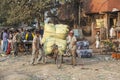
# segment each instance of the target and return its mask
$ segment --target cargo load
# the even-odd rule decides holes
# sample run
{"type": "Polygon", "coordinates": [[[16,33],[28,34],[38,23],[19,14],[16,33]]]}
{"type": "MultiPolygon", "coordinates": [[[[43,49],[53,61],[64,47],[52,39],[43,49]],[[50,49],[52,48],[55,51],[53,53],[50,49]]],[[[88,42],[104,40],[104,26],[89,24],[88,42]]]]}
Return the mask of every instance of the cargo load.
{"type": "Polygon", "coordinates": [[[45,24],[44,31],[43,40],[42,38],[42,43],[45,43],[45,40],[50,37],[61,39],[65,40],[69,31],[68,28],[68,26],[67,25],[59,24],[53,25],[55,24],[45,24]]]}
{"type": "Polygon", "coordinates": [[[50,23],[51,24],[45,24],[44,29],[45,34],[46,32],[51,33],[55,33],[56,32],[54,24],[50,23]]]}
{"type": "Polygon", "coordinates": [[[44,34],[42,40],[43,45],[44,43],[44,48],[45,54],[51,54],[52,50],[51,46],[54,44],[58,45],[58,47],[59,51],[63,52],[62,55],[66,49],[67,45],[66,39],[68,32],[69,32],[68,27],[67,25],[59,24],[53,25],[55,24],[45,24],[44,30],[44,34]]]}
{"type": "Polygon", "coordinates": [[[60,54],[63,54],[67,47],[67,43],[66,40],[59,39],[50,37],[48,38],[47,38],[44,44],[44,48],[45,54],[51,54],[52,50],[51,46],[54,44],[58,45],[58,48],[60,52],[63,52],[60,54]]]}

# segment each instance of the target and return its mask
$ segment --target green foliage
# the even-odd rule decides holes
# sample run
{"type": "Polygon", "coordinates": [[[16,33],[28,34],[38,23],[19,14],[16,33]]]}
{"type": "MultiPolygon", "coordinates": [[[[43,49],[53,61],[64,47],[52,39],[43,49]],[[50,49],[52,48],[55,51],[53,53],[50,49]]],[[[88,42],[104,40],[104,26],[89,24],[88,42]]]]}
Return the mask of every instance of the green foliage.
{"type": "Polygon", "coordinates": [[[105,46],[113,47],[113,43],[109,41],[105,41],[103,42],[105,46]]]}
{"type": "Polygon", "coordinates": [[[117,48],[116,43],[109,41],[111,40],[105,40],[107,41],[102,41],[103,45],[104,43],[104,47],[105,47],[111,51],[116,51],[117,48]]]}
{"type": "Polygon", "coordinates": [[[44,12],[45,9],[50,7],[51,6],[50,4],[51,0],[0,0],[0,23],[5,24],[16,24],[22,22],[31,22],[34,18],[38,17],[36,18],[40,18],[41,17],[41,13],[44,12]]]}
{"type": "MultiPolygon", "coordinates": [[[[39,20],[43,20],[44,15],[43,15],[45,11],[47,11],[52,8],[57,6],[55,6],[55,1],[57,2],[58,0],[0,0],[0,23],[3,25],[13,25],[20,24],[22,22],[27,23],[31,23],[36,17],[40,23],[41,21],[39,20]]],[[[76,0],[59,0],[62,3],[67,3],[74,4],[74,1],[78,1],[76,0]]],[[[69,19],[67,20],[73,20],[73,15],[69,17],[71,18],[69,19]]],[[[62,10],[60,11],[64,14],[62,11],[62,10]]],[[[63,7],[62,9],[64,10],[63,7]]],[[[59,17],[58,18],[59,20],[59,17]]]]}

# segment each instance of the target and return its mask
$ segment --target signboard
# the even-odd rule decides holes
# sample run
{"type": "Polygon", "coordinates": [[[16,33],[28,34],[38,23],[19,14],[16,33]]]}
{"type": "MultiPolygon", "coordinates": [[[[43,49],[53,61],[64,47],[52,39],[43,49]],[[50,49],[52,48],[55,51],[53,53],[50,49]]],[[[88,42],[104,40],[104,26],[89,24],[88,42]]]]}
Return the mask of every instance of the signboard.
{"type": "Polygon", "coordinates": [[[96,28],[99,28],[104,27],[104,19],[96,19],[96,24],[97,24],[96,28]]]}

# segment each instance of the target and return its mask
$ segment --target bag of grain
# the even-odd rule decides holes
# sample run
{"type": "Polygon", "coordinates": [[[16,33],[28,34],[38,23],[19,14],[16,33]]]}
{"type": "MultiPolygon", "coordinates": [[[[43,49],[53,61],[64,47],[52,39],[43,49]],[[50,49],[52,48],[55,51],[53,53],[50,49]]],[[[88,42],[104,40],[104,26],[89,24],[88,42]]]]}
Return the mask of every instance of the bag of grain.
{"type": "Polygon", "coordinates": [[[56,33],[60,34],[58,33],[63,34],[64,34],[68,33],[69,29],[68,31],[68,26],[66,25],[60,24],[56,24],[55,26],[56,30],[56,33]]]}
{"type": "Polygon", "coordinates": [[[45,43],[45,40],[50,37],[55,37],[56,36],[55,33],[53,33],[45,32],[42,39],[42,43],[45,43]]]}
{"type": "Polygon", "coordinates": [[[55,43],[55,38],[48,37],[50,38],[46,38],[44,45],[44,48],[45,54],[51,54],[52,50],[51,46],[55,43]]]}
{"type": "Polygon", "coordinates": [[[68,31],[68,26],[66,25],[61,24],[57,24],[55,25],[56,31],[56,36],[54,37],[61,39],[66,39],[67,34],[69,30],[68,31]]]}
{"type": "Polygon", "coordinates": [[[58,39],[56,37],[56,41],[55,44],[59,46],[58,47],[59,50],[64,52],[65,51],[67,47],[67,43],[66,40],[58,39]]]}
{"type": "Polygon", "coordinates": [[[52,23],[48,24],[45,24],[44,28],[45,34],[47,32],[51,33],[55,33],[56,32],[54,24],[50,24],[52,23]]]}
{"type": "Polygon", "coordinates": [[[65,40],[67,36],[67,34],[63,34],[57,33],[55,34],[55,38],[61,39],[65,40]]]}

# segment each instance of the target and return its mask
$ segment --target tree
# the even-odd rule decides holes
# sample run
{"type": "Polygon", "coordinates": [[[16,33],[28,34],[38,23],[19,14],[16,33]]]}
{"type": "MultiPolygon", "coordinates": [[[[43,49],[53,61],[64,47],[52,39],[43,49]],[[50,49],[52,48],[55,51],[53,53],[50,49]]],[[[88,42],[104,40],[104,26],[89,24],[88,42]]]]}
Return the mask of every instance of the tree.
{"type": "Polygon", "coordinates": [[[7,20],[8,14],[8,10],[10,9],[9,5],[9,1],[7,0],[0,0],[0,22],[3,26],[4,23],[5,25],[7,20]]]}
{"type": "Polygon", "coordinates": [[[50,7],[51,1],[52,0],[3,0],[5,1],[0,1],[0,10],[1,10],[0,14],[0,18],[1,20],[4,19],[6,20],[5,23],[10,24],[16,24],[22,22],[31,22],[34,18],[38,18],[38,20],[41,16],[41,14],[46,8],[50,7]]]}
{"type": "MultiPolygon", "coordinates": [[[[59,0],[60,5],[55,7],[59,8],[57,10],[57,15],[54,17],[52,18],[56,18],[51,20],[56,20],[57,23],[61,23],[71,25],[69,26],[73,26],[73,24],[78,24],[78,17],[79,13],[78,15],[79,11],[79,0],[59,0]]],[[[54,16],[54,14],[51,14],[51,16],[54,16]]]]}
{"type": "Polygon", "coordinates": [[[31,23],[34,19],[37,19],[39,23],[42,19],[43,22],[44,13],[45,11],[49,11],[54,8],[57,8],[57,11],[58,15],[54,14],[54,13],[49,15],[54,16],[55,16],[55,20],[59,21],[60,23],[67,22],[67,23],[76,22],[78,19],[79,18],[75,15],[78,15],[78,10],[79,0],[3,0],[3,1],[1,0],[0,3],[0,22],[6,24],[10,25],[22,23],[21,22],[27,23],[31,23]],[[63,19],[64,18],[60,16],[63,15],[61,14],[69,16],[67,18],[63,19]]]}

